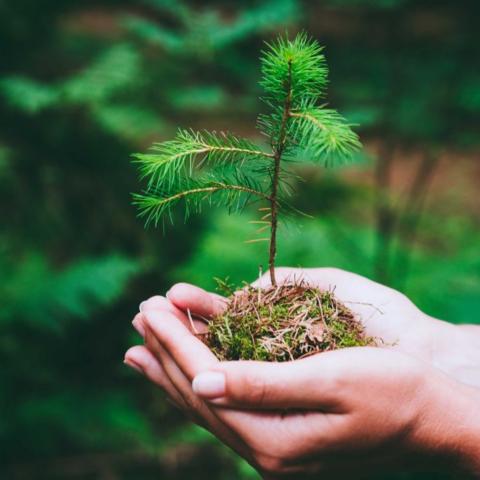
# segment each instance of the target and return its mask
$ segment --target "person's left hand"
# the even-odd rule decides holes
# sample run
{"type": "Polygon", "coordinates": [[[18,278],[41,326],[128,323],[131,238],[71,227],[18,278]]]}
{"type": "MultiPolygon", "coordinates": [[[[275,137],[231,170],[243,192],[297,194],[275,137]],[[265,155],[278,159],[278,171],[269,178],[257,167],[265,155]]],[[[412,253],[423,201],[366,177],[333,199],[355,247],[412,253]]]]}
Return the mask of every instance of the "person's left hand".
{"type": "Polygon", "coordinates": [[[149,379],[160,385],[180,408],[246,458],[264,477],[272,479],[322,473],[325,478],[361,478],[374,474],[417,469],[456,471],[460,466],[471,473],[477,467],[479,437],[471,434],[472,419],[468,416],[479,400],[477,392],[408,355],[385,349],[359,348],[324,353],[302,360],[280,364],[257,362],[219,362],[207,347],[189,331],[189,318],[165,299],[159,298],[149,303],[135,321],[137,329],[144,333],[147,347],[133,347],[125,357],[140,368],[149,379]]]}
{"type": "MultiPolygon", "coordinates": [[[[182,369],[182,364],[172,357],[168,349],[160,343],[143,314],[139,313],[132,322],[134,326],[140,335],[144,338],[145,346],[136,346],[129,349],[125,356],[125,364],[144,375],[167,394],[167,400],[182,410],[191,421],[207,429],[227,445],[252,464],[254,463],[250,454],[250,450],[240,438],[227,426],[216,417],[202,399],[193,392],[191,380],[187,377],[182,369]]],[[[182,333],[189,332],[180,321],[197,331],[205,331],[206,327],[202,322],[190,320],[187,315],[174,306],[164,297],[156,296],[144,303],[143,312],[150,312],[162,316],[168,316],[175,319],[171,326],[173,329],[172,334],[177,330],[182,333]]],[[[218,361],[206,346],[189,333],[181,347],[188,351],[191,341],[198,348],[199,344],[202,351],[202,356],[198,358],[197,368],[205,369],[218,361]]],[[[215,306],[209,305],[210,310],[215,306]]],[[[181,351],[175,350],[179,355],[181,351]]]]}

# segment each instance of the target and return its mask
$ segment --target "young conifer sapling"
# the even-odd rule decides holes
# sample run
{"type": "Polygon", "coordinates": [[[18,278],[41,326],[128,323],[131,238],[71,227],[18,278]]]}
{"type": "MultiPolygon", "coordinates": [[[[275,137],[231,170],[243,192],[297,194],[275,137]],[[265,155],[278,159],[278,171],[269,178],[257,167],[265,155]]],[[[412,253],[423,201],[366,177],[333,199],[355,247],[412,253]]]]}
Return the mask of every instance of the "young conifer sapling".
{"type": "Polygon", "coordinates": [[[139,165],[142,179],[149,179],[145,193],[134,195],[134,201],[147,225],[163,223],[171,216],[172,207],[184,202],[186,219],[193,212],[200,212],[203,204],[227,206],[230,213],[243,211],[248,205],[261,201],[262,226],[255,234],[269,231],[269,238],[250,240],[269,242],[269,270],[271,285],[259,291],[249,286],[236,293],[225,282],[221,286],[232,298],[221,317],[209,319],[208,333],[203,339],[221,359],[248,359],[278,361],[292,360],[331,349],[374,344],[374,339],[366,338],[360,320],[329,292],[321,291],[305,283],[293,280],[279,284],[275,274],[275,261],[277,250],[277,237],[281,218],[289,219],[298,212],[289,204],[290,182],[300,179],[291,166],[300,155],[313,162],[328,166],[348,161],[362,147],[358,137],[340,114],[320,103],[325,99],[328,77],[328,71],[322,47],[303,32],[293,40],[280,37],[275,43],[269,44],[261,59],[263,76],[261,83],[265,93],[262,99],[269,111],[258,116],[258,128],[267,138],[268,150],[230,132],[216,132],[180,130],[174,140],[155,144],[150,153],[134,155],[139,165]]]}

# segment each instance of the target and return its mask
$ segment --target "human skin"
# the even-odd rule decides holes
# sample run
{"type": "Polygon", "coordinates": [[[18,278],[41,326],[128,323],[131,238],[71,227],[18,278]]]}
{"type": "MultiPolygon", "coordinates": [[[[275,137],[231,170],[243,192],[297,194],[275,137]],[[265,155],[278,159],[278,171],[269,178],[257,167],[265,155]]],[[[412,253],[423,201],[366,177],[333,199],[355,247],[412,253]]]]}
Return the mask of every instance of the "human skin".
{"type": "MultiPolygon", "coordinates": [[[[303,360],[279,364],[256,362],[219,362],[205,345],[192,334],[186,311],[205,318],[218,314],[224,306],[222,298],[183,283],[172,288],[167,298],[155,297],[146,302],[134,321],[135,328],[144,336],[147,347],[134,347],[127,352],[126,361],[164,389],[169,397],[195,421],[211,431],[245,458],[266,478],[291,478],[322,474],[326,478],[361,478],[376,474],[410,470],[428,470],[474,478],[480,478],[480,421],[475,414],[480,406],[480,391],[470,385],[479,385],[480,360],[473,349],[465,348],[475,344],[474,337],[479,334],[475,327],[456,327],[426,316],[401,294],[358,276],[332,269],[298,270],[279,269],[276,274],[282,278],[294,275],[325,289],[335,286],[336,295],[363,318],[368,334],[398,344],[393,348],[358,348],[320,354],[303,360]]],[[[195,323],[197,331],[205,326],[195,323]]]]}

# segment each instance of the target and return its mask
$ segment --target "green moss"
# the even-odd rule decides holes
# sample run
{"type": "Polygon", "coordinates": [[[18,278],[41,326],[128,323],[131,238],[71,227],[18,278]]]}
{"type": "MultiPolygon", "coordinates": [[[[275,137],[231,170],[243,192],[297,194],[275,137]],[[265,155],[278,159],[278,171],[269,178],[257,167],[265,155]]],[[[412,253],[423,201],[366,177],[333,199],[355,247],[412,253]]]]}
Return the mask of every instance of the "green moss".
{"type": "Polygon", "coordinates": [[[260,303],[258,299],[258,290],[248,286],[233,295],[228,307],[222,315],[209,321],[208,334],[203,338],[220,360],[236,360],[289,361],[325,351],[344,348],[376,345],[374,338],[366,337],[361,322],[351,311],[335,298],[332,292],[319,290],[306,285],[285,285],[277,289],[269,288],[260,291],[260,303]]]}

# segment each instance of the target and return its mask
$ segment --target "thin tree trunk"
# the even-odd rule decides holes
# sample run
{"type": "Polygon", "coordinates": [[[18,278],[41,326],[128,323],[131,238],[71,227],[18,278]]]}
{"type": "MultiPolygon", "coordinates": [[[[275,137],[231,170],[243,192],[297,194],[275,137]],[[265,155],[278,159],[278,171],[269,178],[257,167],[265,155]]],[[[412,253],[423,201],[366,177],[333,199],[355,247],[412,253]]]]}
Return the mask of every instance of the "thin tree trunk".
{"type": "Polygon", "coordinates": [[[375,277],[378,281],[387,285],[391,283],[391,252],[395,234],[396,213],[391,203],[389,190],[391,186],[391,174],[397,142],[395,136],[395,118],[398,101],[402,93],[402,77],[401,50],[403,43],[403,37],[406,33],[404,20],[406,13],[403,9],[390,11],[385,23],[390,63],[389,74],[389,93],[386,101],[383,119],[383,142],[377,163],[375,175],[375,204],[376,226],[376,250],[374,256],[374,271],[375,277]]]}
{"type": "Polygon", "coordinates": [[[427,150],[424,154],[422,161],[418,169],[405,203],[402,216],[398,223],[397,235],[400,242],[407,246],[407,250],[402,254],[402,245],[398,246],[395,264],[393,270],[395,273],[395,288],[404,290],[407,282],[411,267],[415,246],[418,236],[419,225],[420,226],[429,189],[441,158],[439,153],[434,154],[431,150],[427,150]]]}
{"type": "Polygon", "coordinates": [[[288,79],[285,86],[287,91],[287,97],[285,102],[281,130],[279,140],[274,152],[274,169],[272,179],[271,202],[271,232],[269,258],[269,266],[271,281],[272,285],[276,285],[275,270],[276,244],[278,224],[278,188],[280,169],[281,159],[285,144],[287,123],[290,115],[291,99],[291,76],[292,66],[290,60],[289,65],[288,79]]]}
{"type": "Polygon", "coordinates": [[[375,278],[381,283],[386,284],[390,284],[390,259],[396,220],[394,212],[391,205],[389,192],[390,182],[390,173],[394,158],[394,153],[395,149],[392,140],[385,142],[377,163],[375,179],[376,183],[375,203],[376,215],[376,250],[374,263],[375,269],[375,278]]]}

